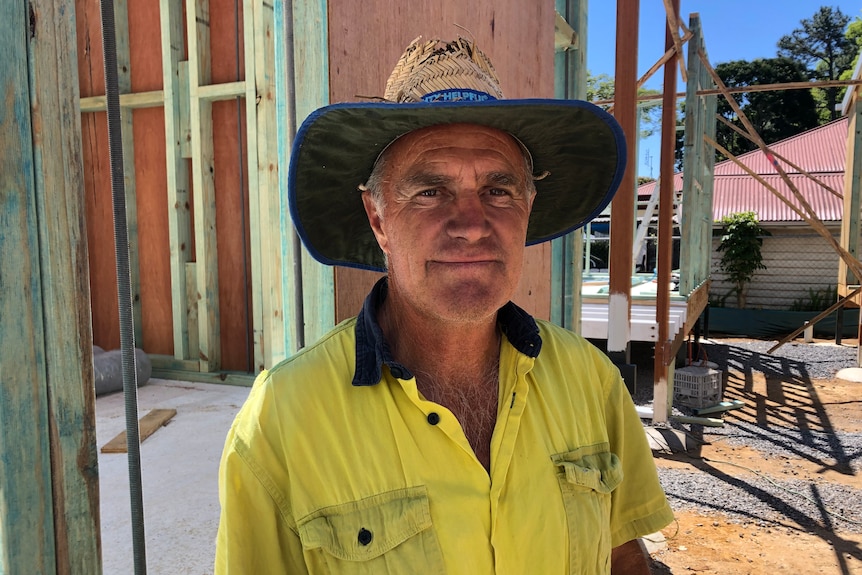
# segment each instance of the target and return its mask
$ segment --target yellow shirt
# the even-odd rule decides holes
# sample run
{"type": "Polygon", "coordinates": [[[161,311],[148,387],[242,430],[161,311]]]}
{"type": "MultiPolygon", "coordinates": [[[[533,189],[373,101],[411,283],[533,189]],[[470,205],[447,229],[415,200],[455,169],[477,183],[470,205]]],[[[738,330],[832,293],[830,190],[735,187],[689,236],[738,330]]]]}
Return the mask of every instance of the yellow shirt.
{"type": "Polygon", "coordinates": [[[220,470],[221,518],[217,541],[216,574],[292,573],[341,574],[445,573],[471,575],[490,573],[523,574],[608,573],[611,548],[665,526],[674,518],[659,484],[644,431],[617,370],[604,355],[577,335],[531,317],[511,303],[500,311],[498,320],[505,335],[501,347],[498,417],[492,439],[490,476],[476,458],[456,418],[445,408],[422,398],[409,371],[391,360],[374,317],[376,287],[359,317],[340,324],[321,341],[259,376],[227,439],[220,470]]]}

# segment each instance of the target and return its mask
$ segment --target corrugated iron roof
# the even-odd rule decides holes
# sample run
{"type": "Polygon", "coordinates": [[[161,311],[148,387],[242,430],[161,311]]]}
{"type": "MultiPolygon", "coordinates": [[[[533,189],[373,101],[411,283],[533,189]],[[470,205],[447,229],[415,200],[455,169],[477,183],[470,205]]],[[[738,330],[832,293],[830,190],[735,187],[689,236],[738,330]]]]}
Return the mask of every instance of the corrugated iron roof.
{"type": "MultiPolygon", "coordinates": [[[[769,148],[809,173],[843,172],[845,165],[845,149],[848,125],[848,118],[844,117],[773,144],[769,144],[769,148]]],[[[737,159],[757,174],[777,174],[776,168],[765,154],[758,149],[738,156],[737,159]]],[[[747,173],[730,159],[715,165],[715,176],[723,175],[742,174],[747,173]]],[[[800,172],[781,161],[781,166],[788,174],[800,172]]]]}
{"type": "MultiPolygon", "coordinates": [[[[845,149],[849,119],[843,118],[770,145],[772,150],[808,172],[840,195],[844,188],[845,149]]],[[[762,222],[803,222],[803,218],[730,159],[716,164],[714,170],[713,217],[716,221],[729,214],[746,211],[755,211],[762,222]]],[[[843,209],[843,200],[784,162],[779,162],[790,180],[813,209],[820,221],[840,221],[843,209]]],[[[802,209],[770,160],[759,150],[740,155],[736,158],[762,178],[796,206],[802,209]]],[[[651,182],[638,187],[638,197],[649,198],[657,183],[651,182]]],[[[683,173],[675,173],[674,178],[674,191],[681,191],[683,182],[683,173]]]]}
{"type": "MultiPolygon", "coordinates": [[[[716,177],[713,198],[713,217],[716,221],[727,215],[743,211],[754,211],[761,222],[774,222],[805,221],[793,209],[755,179],[746,175],[716,177]]],[[[840,221],[843,209],[843,201],[804,175],[794,174],[787,176],[821,221],[840,221]]],[[[788,201],[805,214],[805,210],[781,177],[776,174],[762,176],[763,180],[778,191],[788,201]]],[[[843,186],[843,174],[825,174],[818,177],[819,181],[840,193],[843,186]]]]}

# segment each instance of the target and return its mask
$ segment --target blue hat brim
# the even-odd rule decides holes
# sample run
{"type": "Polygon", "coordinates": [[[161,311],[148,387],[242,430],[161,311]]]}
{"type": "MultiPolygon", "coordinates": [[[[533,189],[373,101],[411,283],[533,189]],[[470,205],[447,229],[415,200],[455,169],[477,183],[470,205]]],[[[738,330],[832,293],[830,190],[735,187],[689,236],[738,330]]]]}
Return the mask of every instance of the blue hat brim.
{"type": "Polygon", "coordinates": [[[408,103],[342,103],[321,108],[309,115],[297,132],[291,156],[288,178],[288,200],[290,212],[299,236],[311,255],[324,264],[384,271],[384,259],[367,219],[358,186],[366,182],[380,153],[396,138],[417,129],[440,124],[469,123],[496,128],[516,136],[531,153],[536,173],[549,172],[548,177],[535,182],[537,191],[528,226],[526,245],[541,243],[559,237],[584,225],[598,215],[610,202],[621,181],[626,161],[626,148],[623,133],[615,119],[598,107],[579,100],[525,99],[476,102],[408,103]]]}

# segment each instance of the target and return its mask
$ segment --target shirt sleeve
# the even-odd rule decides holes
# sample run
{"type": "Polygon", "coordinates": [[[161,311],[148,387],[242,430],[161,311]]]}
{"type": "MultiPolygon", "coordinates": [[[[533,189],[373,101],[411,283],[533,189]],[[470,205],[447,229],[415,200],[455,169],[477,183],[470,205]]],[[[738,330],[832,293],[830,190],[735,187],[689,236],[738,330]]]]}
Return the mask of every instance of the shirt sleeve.
{"type": "Polygon", "coordinates": [[[278,504],[278,495],[267,476],[249,455],[247,444],[236,434],[236,422],[228,436],[220,464],[219,477],[219,495],[221,510],[216,544],[215,575],[242,575],[256,573],[308,574],[304,560],[302,546],[293,520],[287,512],[285,504],[278,504]]]}
{"type": "Polygon", "coordinates": [[[616,368],[611,367],[609,391],[606,407],[606,419],[611,449],[621,460],[623,468],[623,480],[612,494],[611,523],[612,546],[616,547],[630,540],[658,531],[675,519],[659,481],[657,471],[644,429],[631,398],[616,368]]]}

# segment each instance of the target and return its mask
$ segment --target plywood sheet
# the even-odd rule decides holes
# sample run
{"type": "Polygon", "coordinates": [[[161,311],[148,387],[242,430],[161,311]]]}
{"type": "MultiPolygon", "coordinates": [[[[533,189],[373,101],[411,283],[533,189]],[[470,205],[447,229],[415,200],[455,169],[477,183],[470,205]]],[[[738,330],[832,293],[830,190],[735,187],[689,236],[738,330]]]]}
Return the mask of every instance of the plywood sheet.
{"type": "MultiPolygon", "coordinates": [[[[472,37],[493,62],[506,98],[554,97],[554,4],[549,2],[524,2],[509,0],[495,2],[467,3],[449,0],[430,3],[407,3],[390,0],[374,0],[358,3],[347,0],[329,0],[330,60],[330,98],[332,103],[359,100],[358,96],[382,96],[386,80],[405,47],[418,36],[448,40],[460,35],[472,37]]],[[[514,300],[539,318],[550,318],[550,244],[529,248],[521,283],[514,300]]],[[[380,275],[339,267],[336,271],[336,316],[339,320],[355,315],[370,287],[380,275]]]]}

